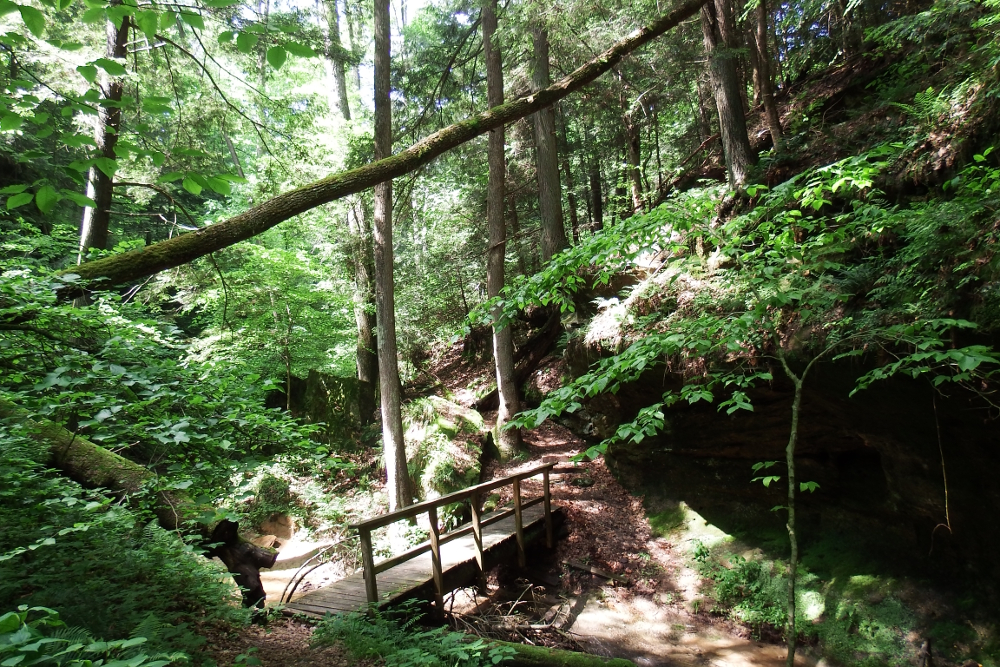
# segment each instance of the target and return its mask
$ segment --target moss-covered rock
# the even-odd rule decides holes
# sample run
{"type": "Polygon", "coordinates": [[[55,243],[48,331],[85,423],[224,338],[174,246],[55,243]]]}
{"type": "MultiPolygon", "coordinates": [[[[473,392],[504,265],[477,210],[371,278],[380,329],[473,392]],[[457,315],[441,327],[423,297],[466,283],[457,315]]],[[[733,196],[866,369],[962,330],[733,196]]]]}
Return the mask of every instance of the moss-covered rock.
{"type": "Polygon", "coordinates": [[[479,412],[435,396],[415,400],[405,406],[403,415],[409,472],[421,499],[438,497],[478,483],[480,471],[481,442],[487,429],[479,412]]]}

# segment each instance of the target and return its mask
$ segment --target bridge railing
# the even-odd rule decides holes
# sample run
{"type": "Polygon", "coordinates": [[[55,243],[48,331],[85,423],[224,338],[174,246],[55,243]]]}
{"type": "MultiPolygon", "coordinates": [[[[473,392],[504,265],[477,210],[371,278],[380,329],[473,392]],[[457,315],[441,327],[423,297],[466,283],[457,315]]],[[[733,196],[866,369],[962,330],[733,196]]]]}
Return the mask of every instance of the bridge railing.
{"type": "Polygon", "coordinates": [[[483,528],[514,514],[518,559],[520,567],[526,566],[524,529],[522,517],[523,509],[543,503],[546,547],[554,547],[549,475],[556,463],[548,463],[516,474],[470,487],[435,499],[426,501],[352,525],[351,528],[357,530],[360,540],[366,595],[369,602],[378,602],[377,574],[430,550],[437,608],[442,609],[444,592],[441,553],[441,545],[472,532],[476,548],[476,557],[480,572],[484,572],[483,528]],[[429,541],[375,564],[373,556],[372,531],[402,520],[411,519],[421,514],[428,514],[430,529],[429,541]],[[472,511],[472,523],[442,534],[438,529],[437,508],[470,499],[472,511]],[[485,494],[507,486],[513,486],[513,508],[492,513],[486,517],[481,514],[480,501],[485,494]],[[542,474],[543,495],[526,501],[521,498],[521,481],[542,474]]]}

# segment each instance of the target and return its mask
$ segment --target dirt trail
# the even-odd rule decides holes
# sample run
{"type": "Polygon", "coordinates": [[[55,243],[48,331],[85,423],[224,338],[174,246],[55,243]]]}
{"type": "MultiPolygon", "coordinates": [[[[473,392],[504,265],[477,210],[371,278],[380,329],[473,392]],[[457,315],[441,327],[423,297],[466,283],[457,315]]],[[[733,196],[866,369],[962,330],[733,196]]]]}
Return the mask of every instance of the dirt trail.
{"type": "MultiPolygon", "coordinates": [[[[565,509],[569,534],[556,548],[562,583],[562,595],[570,599],[571,619],[562,627],[582,646],[599,655],[631,658],[641,667],[651,666],[782,667],[785,663],[785,646],[752,641],[746,629],[702,610],[701,577],[687,565],[694,538],[712,539],[714,528],[692,513],[687,516],[681,531],[671,532],[672,538],[653,538],[640,499],[631,495],[614,479],[602,459],[578,464],[573,471],[553,475],[552,500],[565,509]],[[567,561],[593,566],[628,579],[630,586],[619,586],[606,579],[563,564],[567,561]]],[[[489,476],[501,476],[544,461],[568,461],[586,445],[564,427],[548,422],[524,436],[530,460],[502,466],[493,463],[487,471],[489,476]]],[[[527,482],[524,487],[527,494],[541,492],[540,482],[527,482]]],[[[810,667],[816,662],[800,655],[795,664],[810,667]]],[[[565,470],[573,464],[560,464],[556,470],[565,470]]]]}

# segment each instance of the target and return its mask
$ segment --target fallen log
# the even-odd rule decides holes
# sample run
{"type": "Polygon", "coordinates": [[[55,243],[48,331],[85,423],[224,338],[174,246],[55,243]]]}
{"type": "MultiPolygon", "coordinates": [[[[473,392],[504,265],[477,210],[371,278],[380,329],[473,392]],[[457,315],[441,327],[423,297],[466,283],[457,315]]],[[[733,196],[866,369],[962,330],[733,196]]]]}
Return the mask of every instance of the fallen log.
{"type": "Polygon", "coordinates": [[[513,649],[514,653],[511,659],[503,664],[513,667],[636,667],[632,661],[620,658],[606,658],[585,653],[552,648],[519,644],[490,639],[490,644],[494,646],[513,649]]]}
{"type": "MultiPolygon", "coordinates": [[[[616,65],[622,58],[694,15],[707,0],[686,0],[651,24],[637,30],[559,81],[542,90],[490,109],[434,133],[401,152],[358,168],[339,173],[277,196],[227,220],[138,249],[72,267],[63,273],[79,275],[84,281],[101,279],[100,288],[116,287],[186,263],[253,237],[303,212],[415,171],[442,154],[491,130],[516,121],[551,105],[593,81],[616,65]]],[[[64,289],[63,298],[79,295],[80,286],[64,289]]]]}
{"type": "MultiPolygon", "coordinates": [[[[277,557],[276,551],[251,544],[240,537],[238,523],[220,518],[216,508],[197,503],[181,490],[160,490],[155,493],[154,511],[160,525],[169,531],[200,532],[205,545],[214,545],[206,552],[209,557],[216,556],[225,564],[242,590],[244,606],[261,608],[266,597],[260,578],[260,569],[273,566],[277,557]]],[[[34,438],[48,449],[49,462],[72,479],[88,487],[105,488],[128,499],[146,493],[155,475],[144,467],[102,447],[48,420],[33,418],[29,412],[0,397],[0,419],[17,422],[29,429],[34,438]]]]}

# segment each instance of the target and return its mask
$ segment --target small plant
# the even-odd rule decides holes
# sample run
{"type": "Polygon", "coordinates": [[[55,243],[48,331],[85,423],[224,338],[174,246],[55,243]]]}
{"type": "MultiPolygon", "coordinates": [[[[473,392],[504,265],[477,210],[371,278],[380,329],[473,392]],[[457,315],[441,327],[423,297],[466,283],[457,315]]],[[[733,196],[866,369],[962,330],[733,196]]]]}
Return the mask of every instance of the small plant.
{"type": "Polygon", "coordinates": [[[328,618],[321,622],[313,636],[314,645],[321,646],[340,641],[356,659],[380,657],[385,661],[386,667],[487,667],[509,661],[516,651],[508,647],[494,645],[480,638],[473,639],[463,633],[450,631],[445,628],[420,629],[417,624],[423,614],[417,610],[417,602],[408,602],[393,612],[385,612],[373,607],[370,618],[362,613],[354,613],[328,618]]]}
{"type": "Polygon", "coordinates": [[[88,667],[102,665],[106,667],[162,667],[187,658],[184,654],[150,656],[140,648],[147,642],[147,637],[140,636],[114,641],[103,641],[95,639],[82,629],[67,627],[57,612],[49,608],[21,605],[16,612],[8,612],[0,617],[0,664],[7,666],[59,665],[65,667],[88,667]]]}

